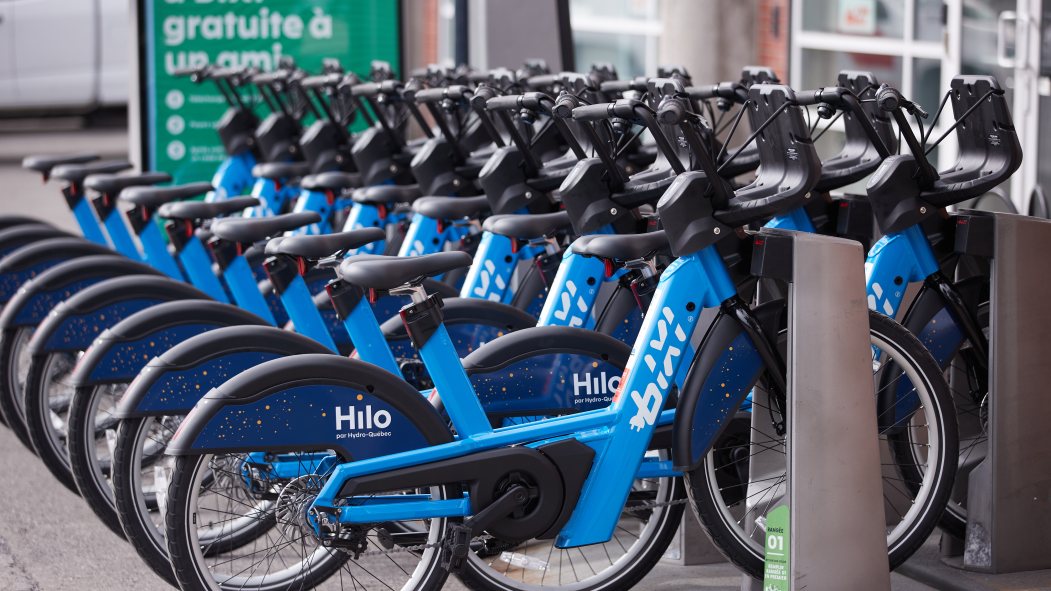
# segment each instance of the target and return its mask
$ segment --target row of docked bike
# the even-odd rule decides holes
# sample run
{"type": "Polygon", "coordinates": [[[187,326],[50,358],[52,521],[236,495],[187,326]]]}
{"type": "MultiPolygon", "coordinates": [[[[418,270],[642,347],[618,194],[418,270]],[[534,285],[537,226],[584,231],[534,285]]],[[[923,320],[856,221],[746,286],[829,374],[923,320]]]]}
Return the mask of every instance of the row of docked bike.
{"type": "Polygon", "coordinates": [[[24,166],[58,181],[83,235],[71,236],[41,220],[0,217],[0,412],[6,425],[163,579],[184,589],[438,589],[456,582],[472,589],[627,589],[642,580],[664,554],[688,506],[726,557],[752,577],[763,576],[765,516],[786,496],[786,285],[750,274],[754,231],[762,226],[851,237],[870,247],[866,268],[889,565],[902,564],[938,526],[960,536],[966,522],[966,488],[954,482],[986,452],[988,277],[979,260],[955,253],[947,207],[989,191],[1017,170],[1022,157],[1001,87],[991,76],[957,76],[933,119],[951,103],[951,131],[931,143],[927,111],[867,72],[842,72],[834,86],[794,92],[766,68],[746,67],[739,81],[695,85],[682,67],[663,68],[656,77],[621,80],[610,66],[552,74],[539,62],[515,71],[429,68],[399,82],[382,62],[363,80],[331,63],[313,77],[290,64],[267,73],[209,67],[176,73],[219,86],[230,107],[216,127],[228,154],[211,182],[169,186],[164,172],[121,173],[131,165],[82,155],[28,157],[24,166]],[[960,158],[941,173],[926,158],[943,137],[955,137],[960,158]],[[822,160],[812,139],[841,124],[843,149],[822,160]],[[864,196],[837,194],[869,177],[864,196]]]}

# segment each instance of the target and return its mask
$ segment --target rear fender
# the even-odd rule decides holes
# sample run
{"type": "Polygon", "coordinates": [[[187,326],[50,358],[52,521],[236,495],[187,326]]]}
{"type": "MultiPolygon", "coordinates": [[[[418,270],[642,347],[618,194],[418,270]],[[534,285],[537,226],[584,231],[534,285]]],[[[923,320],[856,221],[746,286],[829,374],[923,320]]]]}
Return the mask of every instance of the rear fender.
{"type": "Polygon", "coordinates": [[[545,326],[520,330],[486,345],[464,359],[463,364],[491,422],[498,425],[514,421],[514,417],[565,414],[606,407],[611,404],[630,355],[630,347],[607,335],[580,328],[545,326]]]}
{"type": "Polygon", "coordinates": [[[267,326],[231,326],[210,331],[190,338],[174,346],[151,360],[134,379],[123,396],[114,415],[117,419],[152,416],[181,415],[188,413],[204,394],[246,370],[272,360],[293,355],[332,353],[318,342],[293,332],[267,326]]]}
{"type": "Polygon", "coordinates": [[[69,233],[39,221],[24,224],[4,227],[0,232],[0,257],[4,257],[21,247],[29,244],[51,238],[66,237],[72,237],[69,233]]]}
{"type": "MultiPolygon", "coordinates": [[[[686,472],[696,468],[757,382],[763,368],[762,359],[751,338],[733,316],[721,311],[705,335],[695,354],[682,389],[677,408],[673,436],[673,458],[676,469],[686,472]]],[[[773,300],[757,307],[753,311],[768,337],[777,334],[785,308],[783,300],[773,300]]]]}
{"type": "MultiPolygon", "coordinates": [[[[459,355],[463,358],[484,344],[512,332],[536,326],[536,319],[520,309],[503,303],[471,298],[452,297],[443,300],[444,307],[442,311],[445,325],[459,355]]],[[[401,317],[397,313],[381,324],[381,328],[396,358],[408,358],[417,357],[410,340],[401,317]]]]}
{"type": "Polygon", "coordinates": [[[190,285],[159,276],[127,276],[107,280],[88,287],[56,306],[35,332],[28,346],[28,352],[35,357],[49,352],[84,350],[107,328],[144,309],[165,302],[190,299],[207,300],[208,296],[190,285]]]}
{"type": "Polygon", "coordinates": [[[451,441],[452,435],[444,419],[410,384],[375,366],[329,354],[317,354],[277,359],[248,370],[207,393],[183,421],[166,450],[171,455],[250,452],[254,451],[285,452],[333,450],[345,460],[359,460],[408,451],[451,441]]]}
{"type": "Polygon", "coordinates": [[[78,388],[107,383],[130,382],[149,360],[179,343],[199,334],[224,327],[240,325],[267,325],[264,320],[251,313],[231,305],[209,300],[186,300],[163,303],[143,310],[126,318],[103,332],[91,345],[77,364],[71,378],[73,386],[78,388]]]}
{"type": "Polygon", "coordinates": [[[51,267],[74,258],[99,254],[114,254],[111,249],[74,237],[58,237],[32,243],[15,250],[0,260],[0,303],[6,303],[26,281],[34,278],[51,267]]]}
{"type": "Polygon", "coordinates": [[[111,278],[132,275],[161,275],[155,269],[122,256],[110,254],[106,255],[90,255],[55,265],[24,284],[4,307],[0,315],[0,331],[39,324],[55,306],[87,287],[111,278]]]}

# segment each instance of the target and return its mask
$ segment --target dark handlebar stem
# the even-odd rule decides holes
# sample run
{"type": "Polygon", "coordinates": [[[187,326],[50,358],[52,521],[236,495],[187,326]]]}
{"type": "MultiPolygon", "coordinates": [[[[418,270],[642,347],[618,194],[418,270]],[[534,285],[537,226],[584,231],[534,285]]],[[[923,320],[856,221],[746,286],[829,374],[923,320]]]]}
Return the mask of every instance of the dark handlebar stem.
{"type": "Polygon", "coordinates": [[[914,115],[926,116],[926,111],[904,98],[898,90],[884,83],[877,91],[875,99],[880,109],[891,113],[903,138],[914,156],[918,167],[920,186],[925,189],[932,187],[939,177],[938,172],[926,158],[924,147],[916,136],[904,113],[903,109],[914,115]]]}
{"type": "Polygon", "coordinates": [[[887,147],[862,108],[858,99],[849,89],[837,86],[796,92],[796,104],[803,106],[820,105],[827,105],[833,109],[851,113],[879,154],[880,158],[885,158],[891,155],[891,150],[887,147]]]}
{"type": "Polygon", "coordinates": [[[659,151],[663,153],[677,174],[685,173],[686,169],[679,159],[678,155],[656,120],[654,111],[643,102],[635,99],[621,99],[613,103],[578,107],[573,110],[573,119],[580,121],[597,121],[618,118],[646,127],[649,131],[655,142],[659,151]]]}

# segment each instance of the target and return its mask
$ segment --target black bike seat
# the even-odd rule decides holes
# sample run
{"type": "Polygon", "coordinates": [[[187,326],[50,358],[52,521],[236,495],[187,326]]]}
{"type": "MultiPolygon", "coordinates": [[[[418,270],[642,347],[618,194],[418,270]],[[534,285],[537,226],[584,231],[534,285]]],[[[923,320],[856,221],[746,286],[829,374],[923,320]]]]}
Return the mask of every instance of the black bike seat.
{"type": "Polygon", "coordinates": [[[214,221],[210,229],[215,236],[226,241],[244,244],[250,244],[273,237],[279,234],[322,221],[320,215],[315,212],[298,212],[269,217],[251,218],[234,218],[214,221]]]}
{"type": "Polygon", "coordinates": [[[158,215],[164,218],[176,220],[205,220],[238,213],[247,208],[259,205],[260,201],[253,197],[236,197],[214,202],[193,201],[169,203],[162,205],[158,210],[158,215]]]}
{"type": "Polygon", "coordinates": [[[83,153],[85,154],[63,155],[33,155],[25,157],[22,162],[22,167],[28,169],[37,171],[47,177],[53,168],[60,165],[66,165],[83,164],[99,160],[99,156],[95,154],[83,153]]]}
{"type": "Polygon", "coordinates": [[[418,185],[379,185],[355,190],[352,196],[353,201],[361,204],[383,205],[393,203],[410,203],[414,201],[422,195],[418,185]]]}
{"type": "Polygon", "coordinates": [[[348,283],[364,288],[383,290],[390,290],[410,283],[417,284],[427,277],[432,277],[454,270],[470,266],[473,259],[467,252],[452,251],[414,257],[404,257],[373,255],[359,255],[351,257],[342,262],[338,270],[339,277],[348,283]]]}
{"type": "Polygon", "coordinates": [[[137,186],[126,189],[120,193],[119,199],[137,206],[155,209],[166,203],[187,199],[203,195],[213,190],[212,184],[202,182],[164,187],[149,187],[137,186]]]}
{"type": "Polygon", "coordinates": [[[360,173],[352,173],[340,171],[331,171],[305,176],[301,183],[302,188],[313,191],[327,191],[340,192],[344,190],[357,188],[361,187],[362,182],[360,173]]]}
{"type": "Polygon", "coordinates": [[[107,161],[95,161],[83,164],[61,164],[52,168],[50,172],[50,177],[67,181],[71,183],[79,184],[87,177],[94,174],[111,174],[123,171],[132,168],[131,163],[121,160],[109,160],[107,161]]]}
{"type": "Polygon", "coordinates": [[[312,260],[317,260],[336,255],[341,255],[349,251],[386,238],[386,232],[379,228],[361,228],[354,230],[332,234],[293,236],[274,239],[267,243],[265,251],[266,255],[273,255],[280,254],[312,260]]]}
{"type": "Polygon", "coordinates": [[[456,220],[466,218],[474,218],[488,211],[490,207],[488,199],[484,194],[480,196],[465,197],[431,196],[418,198],[413,204],[414,212],[433,219],[448,220],[456,220]]]}
{"type": "Polygon", "coordinates": [[[636,234],[595,235],[584,241],[574,241],[572,248],[575,253],[586,256],[591,256],[610,260],[625,261],[646,259],[654,255],[668,250],[670,246],[666,233],[662,230],[652,232],[636,234]]]}
{"type": "Polygon", "coordinates": [[[162,172],[146,172],[142,173],[120,175],[112,174],[94,174],[84,179],[84,187],[111,196],[119,194],[123,189],[136,186],[149,186],[171,181],[171,176],[162,172]]]}
{"type": "Polygon", "coordinates": [[[483,224],[483,229],[495,234],[512,238],[527,239],[537,238],[550,235],[571,225],[571,221],[567,211],[559,211],[554,213],[540,214],[510,214],[498,215],[487,218],[483,224]]]}
{"type": "Polygon", "coordinates": [[[252,170],[253,176],[272,180],[284,180],[301,177],[310,173],[310,164],[306,162],[268,162],[255,165],[252,170]]]}

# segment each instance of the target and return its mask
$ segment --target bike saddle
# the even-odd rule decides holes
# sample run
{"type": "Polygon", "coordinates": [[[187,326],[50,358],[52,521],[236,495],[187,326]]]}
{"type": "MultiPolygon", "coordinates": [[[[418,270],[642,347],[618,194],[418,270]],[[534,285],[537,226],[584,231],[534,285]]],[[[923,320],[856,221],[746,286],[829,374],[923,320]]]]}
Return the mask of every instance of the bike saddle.
{"type": "Polygon", "coordinates": [[[321,221],[321,216],[315,212],[298,212],[269,217],[253,218],[236,218],[217,220],[211,225],[211,230],[214,236],[226,241],[244,244],[250,244],[274,237],[279,234],[321,221]]]}
{"type": "Polygon", "coordinates": [[[132,168],[131,163],[121,160],[109,160],[107,161],[95,161],[83,164],[61,164],[54,167],[50,170],[50,177],[67,181],[74,184],[80,184],[87,177],[94,174],[111,174],[123,171],[132,168]]]}
{"type": "Polygon", "coordinates": [[[174,220],[205,220],[238,213],[245,209],[259,205],[260,201],[253,197],[235,197],[219,201],[213,202],[194,201],[170,203],[164,204],[158,209],[158,213],[161,217],[174,220]]]}
{"type": "Polygon", "coordinates": [[[540,214],[507,214],[492,216],[486,219],[483,225],[483,229],[497,235],[505,236],[510,238],[529,239],[551,235],[560,230],[570,228],[571,222],[568,212],[564,211],[559,211],[554,213],[540,214]]]}
{"type": "Polygon", "coordinates": [[[957,161],[950,170],[939,173],[940,178],[933,188],[921,192],[919,199],[937,207],[945,207],[982,195],[1008,179],[1022,163],[1022,152],[1004,91],[993,76],[963,75],[954,77],[950,86],[950,100],[955,118],[959,119],[973,108],[956,130],[959,148],[957,161]]]}
{"type": "Polygon", "coordinates": [[[595,235],[589,236],[587,240],[580,240],[574,241],[571,247],[575,253],[585,256],[590,256],[615,261],[627,261],[647,259],[657,254],[668,251],[670,247],[667,234],[664,230],[638,234],[623,234],[595,235]]]}
{"type": "Polygon", "coordinates": [[[353,201],[357,203],[376,205],[384,205],[392,203],[410,203],[419,198],[422,194],[418,185],[380,185],[354,190],[352,197],[353,201]]]}
{"type": "Polygon", "coordinates": [[[167,203],[201,196],[213,190],[212,184],[201,182],[165,187],[147,187],[137,186],[126,189],[120,193],[119,199],[134,205],[151,209],[155,209],[167,203]]]}
{"type": "Polygon", "coordinates": [[[404,257],[373,255],[359,255],[351,257],[342,262],[338,269],[338,275],[343,281],[366,289],[389,290],[408,284],[418,285],[423,279],[470,266],[473,259],[467,252],[453,251],[414,257],[404,257]]]}
{"type": "Polygon", "coordinates": [[[384,230],[379,228],[362,228],[344,232],[320,235],[307,235],[276,238],[268,242],[264,254],[271,255],[280,254],[310,260],[317,260],[333,256],[341,256],[349,250],[356,249],[385,238],[386,234],[384,230]]]}
{"type": "Polygon", "coordinates": [[[310,173],[310,164],[306,162],[267,162],[255,165],[251,171],[254,177],[272,180],[284,180],[302,177],[310,173]]]}
{"type": "Polygon", "coordinates": [[[795,104],[795,92],[787,86],[772,84],[754,85],[749,91],[749,97],[754,105],[755,119],[762,123],[777,115],[755,139],[760,155],[760,165],[755,179],[748,185],[735,191],[730,201],[714,213],[719,222],[731,227],[740,227],[801,206],[821,175],[821,161],[812,142],[800,107],[795,104]]]}
{"type": "Polygon", "coordinates": [[[488,211],[490,207],[488,199],[485,195],[470,197],[458,197],[436,196],[421,197],[413,203],[413,211],[429,218],[443,220],[456,220],[466,218],[475,218],[488,211]]]}
{"type": "Polygon", "coordinates": [[[28,169],[36,171],[42,174],[45,180],[47,180],[52,169],[60,165],[66,165],[83,164],[99,160],[99,155],[85,153],[84,154],[66,155],[33,155],[25,157],[22,162],[22,167],[28,169]]]}
{"type": "Polygon", "coordinates": [[[302,179],[301,186],[304,189],[314,191],[331,191],[338,194],[344,190],[357,188],[361,187],[361,175],[358,173],[352,173],[340,171],[329,171],[306,176],[302,179]]]}
{"type": "Polygon", "coordinates": [[[110,174],[96,174],[85,178],[84,183],[85,187],[105,195],[117,195],[124,189],[136,186],[148,186],[171,181],[171,176],[162,172],[146,172],[135,174],[120,175],[110,174]]]}

